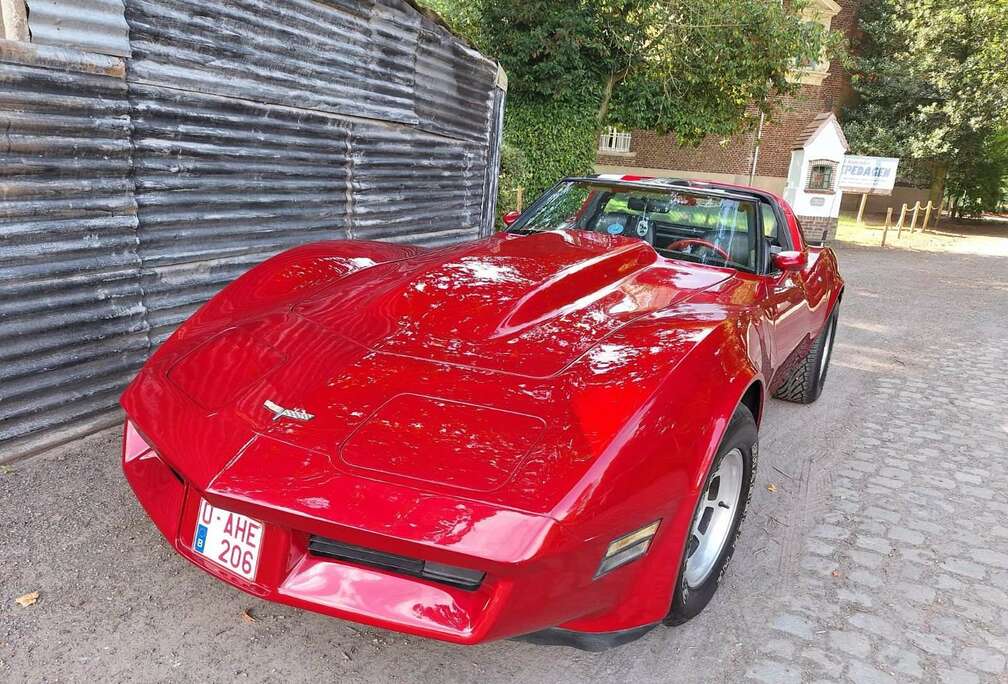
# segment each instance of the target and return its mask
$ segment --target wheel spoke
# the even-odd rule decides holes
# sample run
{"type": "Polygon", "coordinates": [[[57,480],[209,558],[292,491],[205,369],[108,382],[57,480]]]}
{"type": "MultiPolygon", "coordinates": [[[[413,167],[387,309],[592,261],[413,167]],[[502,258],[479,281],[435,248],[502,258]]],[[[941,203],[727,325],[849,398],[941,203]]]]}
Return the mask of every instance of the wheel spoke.
{"type": "Polygon", "coordinates": [[[717,500],[720,487],[720,473],[718,471],[712,479],[708,488],[707,498],[710,500],[717,500]]]}
{"type": "Polygon", "coordinates": [[[704,510],[697,525],[696,529],[701,536],[706,535],[715,511],[713,507],[707,506],[704,510]]]}
{"type": "Polygon", "coordinates": [[[700,545],[700,539],[694,534],[690,536],[690,537],[687,543],[687,558],[691,557],[695,552],[700,545]]]}

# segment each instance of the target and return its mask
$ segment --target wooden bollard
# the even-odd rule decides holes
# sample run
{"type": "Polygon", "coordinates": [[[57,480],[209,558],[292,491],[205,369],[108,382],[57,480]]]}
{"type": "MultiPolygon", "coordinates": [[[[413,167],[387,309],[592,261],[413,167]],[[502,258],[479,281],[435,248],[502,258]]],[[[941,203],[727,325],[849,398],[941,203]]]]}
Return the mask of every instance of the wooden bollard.
{"type": "Polygon", "coordinates": [[[516,190],[516,201],[515,199],[516,206],[516,210],[520,212],[523,210],[524,188],[519,186],[516,190]]]}
{"type": "Polygon", "coordinates": [[[856,222],[859,226],[863,224],[863,217],[868,197],[868,193],[863,193],[860,203],[856,222]]]}
{"type": "Polygon", "coordinates": [[[920,209],[920,203],[918,200],[913,207],[913,214],[911,222],[910,229],[911,234],[915,232],[918,218],[918,213],[920,209]]]}
{"type": "Polygon", "coordinates": [[[901,238],[902,231],[906,215],[908,208],[908,206],[905,202],[902,206],[900,215],[897,226],[897,239],[901,238]]]}
{"type": "Polygon", "coordinates": [[[892,217],[893,208],[888,206],[886,215],[881,244],[882,248],[886,246],[887,233],[890,226],[892,217]]]}
{"type": "Polygon", "coordinates": [[[929,200],[925,208],[925,214],[923,223],[921,228],[922,232],[926,232],[927,228],[928,228],[933,208],[934,208],[932,202],[929,200]]]}

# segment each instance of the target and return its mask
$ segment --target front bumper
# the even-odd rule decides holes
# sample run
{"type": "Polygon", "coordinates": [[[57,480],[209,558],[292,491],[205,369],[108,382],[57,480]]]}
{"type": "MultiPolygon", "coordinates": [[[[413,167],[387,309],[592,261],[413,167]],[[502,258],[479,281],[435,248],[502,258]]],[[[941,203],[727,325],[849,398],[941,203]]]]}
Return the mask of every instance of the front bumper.
{"type": "MultiPolygon", "coordinates": [[[[554,629],[558,625],[603,615],[617,606],[633,575],[632,567],[595,580],[593,576],[605,547],[605,539],[596,542],[573,539],[552,519],[509,511],[500,517],[513,526],[517,515],[524,534],[537,525],[535,549],[514,558],[466,555],[453,551],[453,546],[470,549],[465,543],[453,543],[451,534],[428,534],[433,543],[421,544],[419,539],[391,538],[376,531],[351,528],[340,530],[337,524],[302,517],[224,496],[212,489],[200,491],[162,460],[127,422],[124,438],[123,470],[142,507],[179,554],[213,576],[259,598],[383,628],[460,644],[473,644],[496,639],[519,637],[535,643],[561,644],[591,650],[618,645],[646,633],[654,624],[589,633],[554,629]],[[199,500],[258,519],[266,526],[257,573],[252,582],[233,574],[192,550],[199,500]],[[486,572],[478,588],[470,589],[313,554],[308,543],[313,533],[382,551],[486,572]]],[[[495,530],[493,517],[473,522],[486,527],[484,535],[507,534],[508,530],[495,530]]]]}

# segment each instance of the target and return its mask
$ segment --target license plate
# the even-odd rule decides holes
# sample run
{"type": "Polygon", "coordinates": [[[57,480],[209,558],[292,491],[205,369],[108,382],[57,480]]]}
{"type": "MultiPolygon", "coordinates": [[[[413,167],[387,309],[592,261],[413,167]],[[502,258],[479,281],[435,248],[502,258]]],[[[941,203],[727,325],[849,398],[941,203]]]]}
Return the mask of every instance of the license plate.
{"type": "Polygon", "coordinates": [[[194,551],[232,572],[249,580],[254,580],[259,558],[264,529],[262,523],[245,516],[216,507],[201,499],[193,544],[194,551]]]}

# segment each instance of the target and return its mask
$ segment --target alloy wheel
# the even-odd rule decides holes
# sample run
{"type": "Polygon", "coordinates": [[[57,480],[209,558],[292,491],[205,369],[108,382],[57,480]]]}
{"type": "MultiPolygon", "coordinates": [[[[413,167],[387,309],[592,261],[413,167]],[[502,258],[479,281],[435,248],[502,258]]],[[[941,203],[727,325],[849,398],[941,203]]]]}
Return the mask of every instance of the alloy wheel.
{"type": "Polygon", "coordinates": [[[685,581],[690,588],[696,588],[705,582],[719,559],[732,531],[739,507],[744,469],[742,452],[736,448],[724,454],[702,495],[692,526],[686,549],[687,556],[685,572],[685,581]]]}

